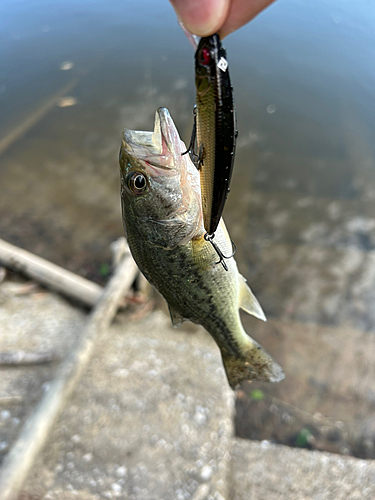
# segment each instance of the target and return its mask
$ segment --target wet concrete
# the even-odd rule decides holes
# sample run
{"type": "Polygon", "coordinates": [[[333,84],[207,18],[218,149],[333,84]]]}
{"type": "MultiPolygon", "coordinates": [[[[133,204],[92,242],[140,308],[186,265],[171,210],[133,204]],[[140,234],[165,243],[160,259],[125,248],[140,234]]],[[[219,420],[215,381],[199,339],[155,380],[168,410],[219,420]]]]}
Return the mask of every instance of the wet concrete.
{"type": "Polygon", "coordinates": [[[349,326],[343,327],[321,326],[290,321],[270,320],[265,324],[258,323],[249,318],[243,317],[246,330],[260,342],[267,350],[272,349],[273,354],[284,369],[286,374],[285,380],[279,384],[268,384],[256,382],[249,384],[244,384],[237,394],[236,413],[236,434],[243,438],[262,440],[352,456],[375,459],[375,432],[373,415],[375,406],[375,379],[373,357],[375,346],[374,334],[356,330],[349,326]]]}
{"type": "Polygon", "coordinates": [[[293,194],[271,194],[253,191],[246,199],[248,219],[233,220],[230,214],[228,223],[233,237],[238,245],[237,257],[244,274],[248,277],[268,316],[331,325],[349,324],[358,329],[369,331],[375,328],[373,308],[374,290],[375,207],[373,201],[353,200],[335,200],[324,198],[304,197],[293,194]]]}

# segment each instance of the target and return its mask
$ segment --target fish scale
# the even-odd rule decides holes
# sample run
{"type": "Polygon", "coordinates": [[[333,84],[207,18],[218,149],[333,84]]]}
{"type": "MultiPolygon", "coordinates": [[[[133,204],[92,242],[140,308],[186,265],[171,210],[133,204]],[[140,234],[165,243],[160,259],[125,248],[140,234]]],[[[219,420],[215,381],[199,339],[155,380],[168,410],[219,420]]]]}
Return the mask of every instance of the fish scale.
{"type": "MultiPolygon", "coordinates": [[[[220,266],[215,266],[217,255],[210,244],[205,241],[201,242],[190,242],[186,245],[181,245],[171,251],[156,247],[145,247],[139,244],[142,240],[140,236],[133,237],[127,239],[134,258],[146,277],[165,298],[170,307],[183,311],[182,317],[195,323],[199,323],[209,331],[214,331],[216,341],[224,345],[231,354],[237,354],[241,351],[232,338],[231,331],[240,327],[240,320],[237,306],[238,298],[238,287],[234,277],[233,269],[236,265],[233,259],[228,263],[229,269],[229,274],[220,266]],[[209,283],[204,280],[206,270],[196,263],[201,259],[215,270],[209,283]],[[178,269],[178,278],[174,280],[169,279],[178,269]],[[198,245],[202,247],[198,249],[192,249],[198,245]],[[227,274],[231,279],[229,285],[227,274]],[[225,315],[220,314],[225,311],[225,315]]],[[[221,230],[218,230],[216,236],[223,249],[230,251],[221,230]]]]}

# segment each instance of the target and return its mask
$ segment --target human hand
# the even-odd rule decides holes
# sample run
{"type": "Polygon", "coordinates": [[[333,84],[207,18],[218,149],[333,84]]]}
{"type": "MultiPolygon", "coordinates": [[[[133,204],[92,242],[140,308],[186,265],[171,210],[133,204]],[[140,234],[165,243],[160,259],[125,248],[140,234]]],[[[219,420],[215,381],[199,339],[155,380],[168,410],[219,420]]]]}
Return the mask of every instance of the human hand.
{"type": "Polygon", "coordinates": [[[221,39],[247,23],[248,22],[275,0],[170,0],[178,16],[188,31],[199,36],[208,36],[214,33],[219,33],[221,39]]]}

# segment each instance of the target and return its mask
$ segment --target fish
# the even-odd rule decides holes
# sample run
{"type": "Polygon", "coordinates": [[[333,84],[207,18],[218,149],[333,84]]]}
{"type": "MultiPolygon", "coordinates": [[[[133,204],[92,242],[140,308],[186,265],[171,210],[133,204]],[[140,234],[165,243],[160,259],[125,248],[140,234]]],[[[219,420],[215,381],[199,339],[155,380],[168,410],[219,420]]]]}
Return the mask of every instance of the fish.
{"type": "MultiPolygon", "coordinates": [[[[242,380],[259,380],[275,382],[282,380],[284,376],[282,369],[243,328],[239,313],[239,307],[261,320],[266,319],[262,308],[238,270],[234,258],[227,260],[228,272],[217,264],[217,255],[213,247],[204,237],[206,231],[204,227],[199,173],[188,155],[182,156],[185,147],[170,114],[166,108],[159,108],[156,113],[153,132],[135,131],[127,129],[123,130],[120,154],[121,199],[124,229],[133,258],[146,278],[164,297],[168,304],[172,324],[177,327],[186,319],[203,326],[211,335],[219,347],[229,384],[234,390],[242,380]]],[[[231,241],[223,221],[220,221],[215,237],[220,248],[229,253],[231,248],[231,241]]]]}
{"type": "Polygon", "coordinates": [[[214,234],[221,218],[228,193],[234,165],[236,140],[237,136],[236,117],[233,94],[233,89],[231,84],[226,51],[222,46],[218,34],[201,38],[195,53],[196,116],[196,135],[198,159],[198,167],[200,172],[204,222],[204,227],[209,235],[214,234]]]}

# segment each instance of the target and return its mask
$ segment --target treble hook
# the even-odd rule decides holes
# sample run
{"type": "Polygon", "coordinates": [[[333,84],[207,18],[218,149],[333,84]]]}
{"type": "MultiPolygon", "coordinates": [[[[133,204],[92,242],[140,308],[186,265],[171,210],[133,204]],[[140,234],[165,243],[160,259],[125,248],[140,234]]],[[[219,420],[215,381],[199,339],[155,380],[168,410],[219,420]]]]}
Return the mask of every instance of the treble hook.
{"type": "Polygon", "coordinates": [[[223,267],[226,271],[228,271],[228,267],[224,259],[228,259],[234,256],[236,252],[236,246],[232,239],[231,241],[232,245],[232,254],[229,256],[225,256],[222,252],[218,246],[213,240],[215,236],[215,234],[209,235],[207,232],[204,236],[204,239],[209,242],[210,242],[219,257],[219,261],[214,263],[216,264],[214,265],[221,263],[223,267]]]}
{"type": "Polygon", "coordinates": [[[189,145],[186,151],[180,155],[182,156],[188,153],[192,161],[199,170],[202,161],[203,153],[203,145],[201,144],[199,152],[197,153],[195,148],[196,144],[196,134],[197,124],[196,126],[197,118],[197,105],[194,105],[193,112],[193,126],[189,145]]]}

